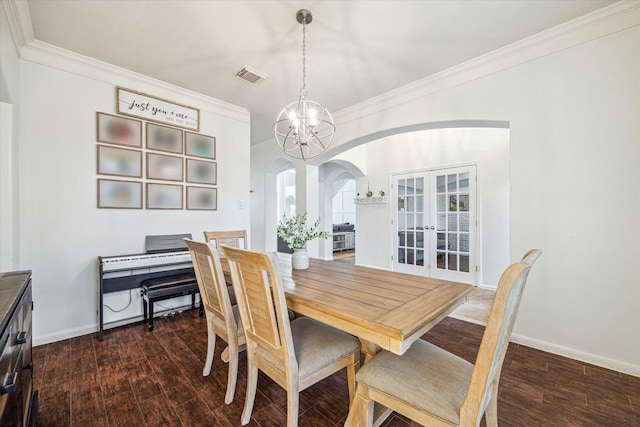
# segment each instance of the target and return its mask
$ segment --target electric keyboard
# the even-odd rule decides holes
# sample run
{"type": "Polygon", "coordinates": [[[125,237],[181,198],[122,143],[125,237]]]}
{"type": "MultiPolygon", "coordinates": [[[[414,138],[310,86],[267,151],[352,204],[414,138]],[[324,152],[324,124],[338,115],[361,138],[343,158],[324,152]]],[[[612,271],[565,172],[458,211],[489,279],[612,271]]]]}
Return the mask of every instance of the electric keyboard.
{"type": "Polygon", "coordinates": [[[172,277],[177,276],[185,277],[191,275],[195,284],[196,280],[190,254],[182,238],[191,238],[190,234],[173,235],[146,236],[146,247],[147,253],[130,255],[98,257],[98,275],[100,296],[99,311],[99,339],[102,340],[104,331],[103,300],[103,294],[131,289],[140,289],[143,281],[154,279],[157,283],[164,277],[169,283],[172,277]]]}
{"type": "Polygon", "coordinates": [[[191,265],[191,257],[189,251],[184,251],[180,252],[165,253],[151,254],[144,254],[108,257],[100,257],[103,268],[103,272],[110,272],[126,270],[133,270],[157,267],[169,267],[181,264],[187,264],[191,265]]]}

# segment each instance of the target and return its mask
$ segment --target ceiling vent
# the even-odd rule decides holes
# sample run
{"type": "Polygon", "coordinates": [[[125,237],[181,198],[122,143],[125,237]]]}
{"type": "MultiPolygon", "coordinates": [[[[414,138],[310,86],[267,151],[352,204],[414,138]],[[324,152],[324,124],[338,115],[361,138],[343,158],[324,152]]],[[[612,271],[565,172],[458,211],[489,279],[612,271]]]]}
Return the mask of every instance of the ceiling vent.
{"type": "Polygon", "coordinates": [[[252,84],[257,85],[265,79],[269,77],[268,76],[250,68],[244,65],[235,75],[237,77],[252,84]]]}

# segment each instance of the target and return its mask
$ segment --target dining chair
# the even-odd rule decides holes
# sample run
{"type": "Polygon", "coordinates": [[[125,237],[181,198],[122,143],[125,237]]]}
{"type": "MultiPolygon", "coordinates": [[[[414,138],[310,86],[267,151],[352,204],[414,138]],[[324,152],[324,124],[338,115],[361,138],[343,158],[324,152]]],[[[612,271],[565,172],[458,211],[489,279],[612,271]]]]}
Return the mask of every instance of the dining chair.
{"type": "MultiPolygon", "coordinates": [[[[217,248],[220,257],[224,257],[224,254],[221,248],[222,245],[244,249],[248,249],[247,233],[246,230],[223,230],[221,231],[204,231],[205,241],[217,248]]],[[[232,306],[236,304],[236,297],[231,284],[227,284],[227,288],[231,301],[232,306]]]]}
{"type": "Polygon", "coordinates": [[[360,363],[360,341],[353,336],[307,317],[302,317],[289,321],[283,283],[276,256],[272,253],[264,253],[224,247],[225,254],[229,262],[234,287],[246,336],[248,368],[246,399],[241,421],[244,426],[250,421],[257,387],[258,369],[287,391],[287,427],[297,427],[299,407],[299,393],[307,388],[341,369],[346,368],[350,402],[353,398],[355,390],[355,375],[360,363]]]}
{"type": "MultiPolygon", "coordinates": [[[[204,231],[204,236],[206,241],[214,244],[218,249],[222,253],[220,249],[222,245],[226,246],[244,249],[248,249],[247,238],[247,234],[246,230],[233,230],[229,231],[223,230],[225,231],[204,231]]],[[[219,254],[224,258],[224,253],[219,254]]]]}
{"type": "Polygon", "coordinates": [[[474,365],[426,341],[418,340],[401,356],[385,351],[378,353],[358,371],[356,396],[351,411],[357,411],[357,418],[352,412],[349,416],[350,420],[358,419],[360,427],[373,425],[374,401],[423,425],[436,426],[478,426],[484,413],[486,426],[497,426],[497,392],[502,365],[525,284],[531,267],[542,252],[534,249],[526,253],[522,260],[509,266],[501,276],[474,365]]]}
{"type": "Polygon", "coordinates": [[[214,356],[216,336],[218,336],[228,344],[227,348],[229,368],[225,403],[230,404],[234,398],[238,367],[238,356],[246,342],[243,328],[240,319],[237,306],[232,307],[217,249],[206,243],[197,242],[185,238],[184,240],[190,252],[207,321],[208,341],[206,361],[203,371],[203,376],[209,376],[214,356]]]}

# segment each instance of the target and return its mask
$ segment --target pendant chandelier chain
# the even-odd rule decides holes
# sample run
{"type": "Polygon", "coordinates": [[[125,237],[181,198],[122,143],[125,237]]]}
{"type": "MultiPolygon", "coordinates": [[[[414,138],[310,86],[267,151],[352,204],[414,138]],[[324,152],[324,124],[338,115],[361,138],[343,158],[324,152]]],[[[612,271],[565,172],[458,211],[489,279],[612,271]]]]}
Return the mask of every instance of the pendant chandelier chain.
{"type": "Polygon", "coordinates": [[[302,87],[300,91],[300,92],[302,96],[306,96],[306,25],[303,20],[302,27],[303,25],[303,32],[302,55],[302,60],[303,72],[302,87]]]}

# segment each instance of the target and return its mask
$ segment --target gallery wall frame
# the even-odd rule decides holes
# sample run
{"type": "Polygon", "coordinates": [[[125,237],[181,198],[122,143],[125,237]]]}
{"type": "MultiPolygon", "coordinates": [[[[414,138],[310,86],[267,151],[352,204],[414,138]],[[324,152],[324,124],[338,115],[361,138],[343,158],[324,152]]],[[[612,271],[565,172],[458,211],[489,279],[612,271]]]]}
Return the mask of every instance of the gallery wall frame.
{"type": "Polygon", "coordinates": [[[97,179],[97,208],[126,209],[142,209],[142,183],[140,182],[103,179],[97,179]]]}
{"type": "Polygon", "coordinates": [[[142,121],[101,112],[97,112],[96,115],[97,142],[121,145],[131,147],[142,148],[142,121]]]}
{"type": "Polygon", "coordinates": [[[216,138],[212,136],[186,131],[184,132],[185,146],[185,154],[189,156],[204,158],[214,160],[216,159],[216,138]]]}
{"type": "Polygon", "coordinates": [[[216,185],[217,183],[217,162],[212,162],[187,158],[186,161],[186,182],[193,183],[216,185]]]}
{"type": "Polygon", "coordinates": [[[144,93],[120,87],[116,87],[116,112],[120,114],[141,118],[150,121],[191,130],[198,132],[200,129],[200,110],[196,108],[144,93]]]}
{"type": "Polygon", "coordinates": [[[168,184],[146,183],[146,209],[168,209],[179,210],[183,208],[183,185],[168,184]]]}
{"type": "Polygon", "coordinates": [[[147,164],[146,177],[150,179],[172,181],[178,181],[182,182],[184,180],[183,165],[183,157],[173,156],[147,152],[147,164]]]}
{"type": "Polygon", "coordinates": [[[187,186],[186,209],[189,210],[208,210],[213,211],[217,210],[217,188],[205,187],[187,186]]]}
{"type": "Polygon", "coordinates": [[[103,175],[108,175],[129,177],[138,178],[142,178],[142,152],[140,151],[98,144],[97,147],[97,173],[103,175]]]}
{"type": "Polygon", "coordinates": [[[183,131],[179,129],[148,122],[146,124],[146,148],[152,150],[160,151],[178,154],[183,154],[183,131]]]}

